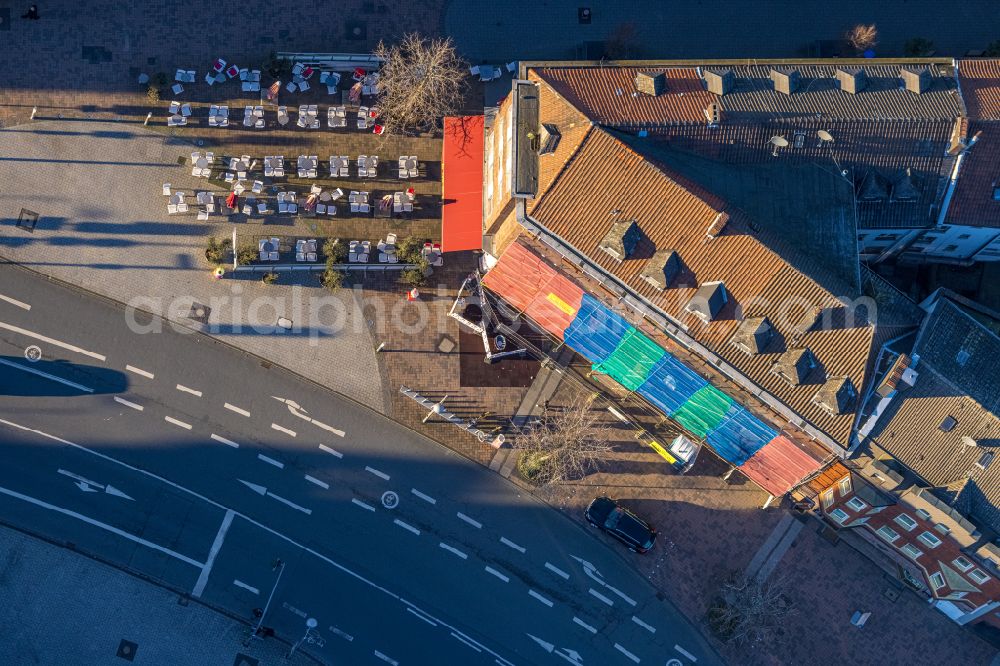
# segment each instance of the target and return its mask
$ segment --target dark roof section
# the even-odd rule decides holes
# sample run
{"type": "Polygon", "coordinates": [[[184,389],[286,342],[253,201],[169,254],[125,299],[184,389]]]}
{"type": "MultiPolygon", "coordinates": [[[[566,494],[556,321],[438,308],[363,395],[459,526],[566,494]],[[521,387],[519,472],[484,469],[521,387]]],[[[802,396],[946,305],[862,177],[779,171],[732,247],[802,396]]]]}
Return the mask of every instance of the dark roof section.
{"type": "Polygon", "coordinates": [[[959,62],[958,72],[960,85],[970,120],[1000,120],[1000,59],[964,59],[959,62]]]}
{"type": "Polygon", "coordinates": [[[966,153],[961,164],[959,177],[947,212],[946,223],[980,227],[1000,227],[1000,199],[997,192],[1000,187],[1000,127],[1000,121],[978,121],[969,123],[969,136],[979,136],[966,153]]]}
{"type": "Polygon", "coordinates": [[[537,86],[529,83],[517,83],[516,88],[517,102],[516,106],[515,149],[516,168],[515,172],[514,195],[534,198],[538,191],[539,108],[539,92],[537,86]]]}

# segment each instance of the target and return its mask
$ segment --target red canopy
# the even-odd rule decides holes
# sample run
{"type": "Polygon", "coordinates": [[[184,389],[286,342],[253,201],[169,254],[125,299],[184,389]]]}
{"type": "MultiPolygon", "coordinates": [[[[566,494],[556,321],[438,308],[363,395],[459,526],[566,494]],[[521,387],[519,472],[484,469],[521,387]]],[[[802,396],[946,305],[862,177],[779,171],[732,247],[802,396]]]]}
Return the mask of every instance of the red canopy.
{"type": "Polygon", "coordinates": [[[482,248],[482,196],[484,141],[484,116],[466,116],[462,117],[445,117],[444,122],[444,135],[442,161],[442,245],[445,252],[468,250],[478,250],[482,248]]]}

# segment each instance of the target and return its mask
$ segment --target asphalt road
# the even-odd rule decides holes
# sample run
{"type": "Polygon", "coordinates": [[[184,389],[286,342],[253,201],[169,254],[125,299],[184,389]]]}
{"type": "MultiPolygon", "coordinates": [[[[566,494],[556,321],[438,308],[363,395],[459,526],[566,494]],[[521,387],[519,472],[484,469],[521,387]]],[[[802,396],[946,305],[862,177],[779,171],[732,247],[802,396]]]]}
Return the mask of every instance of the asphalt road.
{"type": "MultiPolygon", "coordinates": [[[[129,329],[124,308],[38,278],[16,267],[0,264],[0,520],[63,541],[171,585],[249,619],[253,608],[263,608],[275,590],[263,622],[289,641],[330,664],[670,664],[714,664],[720,660],[682,615],[627,564],[630,554],[534,499],[506,480],[374,412],[201,335],[176,332],[164,323],[161,332],[140,334],[129,329]],[[37,346],[41,359],[26,359],[27,347],[37,346]],[[306,619],[315,618],[317,627],[306,636],[306,619]]],[[[323,363],[322,345],[315,350],[315,362],[323,363]]]]}

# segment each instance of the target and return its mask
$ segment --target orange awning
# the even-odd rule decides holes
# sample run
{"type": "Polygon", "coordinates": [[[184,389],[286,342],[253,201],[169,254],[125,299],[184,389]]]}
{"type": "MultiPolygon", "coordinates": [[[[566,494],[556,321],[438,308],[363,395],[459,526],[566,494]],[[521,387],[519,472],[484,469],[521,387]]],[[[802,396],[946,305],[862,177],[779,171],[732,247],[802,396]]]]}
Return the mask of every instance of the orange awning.
{"type": "Polygon", "coordinates": [[[442,155],[442,251],[447,252],[482,249],[482,199],[484,136],[484,116],[465,116],[461,117],[445,117],[444,122],[444,135],[442,155]]]}

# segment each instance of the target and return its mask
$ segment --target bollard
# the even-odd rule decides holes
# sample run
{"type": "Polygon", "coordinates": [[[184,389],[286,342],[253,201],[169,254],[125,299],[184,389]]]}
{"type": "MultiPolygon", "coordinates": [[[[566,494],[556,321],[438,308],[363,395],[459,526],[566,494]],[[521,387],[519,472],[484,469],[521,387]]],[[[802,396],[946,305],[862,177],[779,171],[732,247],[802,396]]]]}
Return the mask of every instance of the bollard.
{"type": "Polygon", "coordinates": [[[147,126],[152,117],[152,112],[149,112],[144,122],[144,126],[147,126]]]}
{"type": "Polygon", "coordinates": [[[37,106],[36,106],[34,107],[33,107],[30,118],[32,120],[34,120],[37,112],[37,106]]]}

